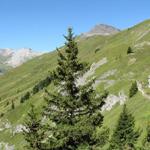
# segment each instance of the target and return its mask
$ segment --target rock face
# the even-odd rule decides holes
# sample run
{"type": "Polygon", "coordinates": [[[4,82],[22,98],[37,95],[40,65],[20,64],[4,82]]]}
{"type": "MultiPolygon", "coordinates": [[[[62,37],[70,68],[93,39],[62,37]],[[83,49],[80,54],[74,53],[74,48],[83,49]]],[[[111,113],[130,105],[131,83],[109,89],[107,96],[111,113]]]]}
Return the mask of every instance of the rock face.
{"type": "Polygon", "coordinates": [[[6,57],[10,57],[12,55],[13,51],[12,49],[7,48],[5,49],[0,49],[0,56],[6,57]]]}
{"type": "Polygon", "coordinates": [[[103,24],[98,24],[100,25],[97,25],[92,29],[88,32],[83,34],[84,37],[88,37],[96,35],[101,35],[106,36],[118,33],[119,31],[120,33],[120,30],[112,26],[107,25],[103,24]]]}
{"type": "Polygon", "coordinates": [[[19,51],[13,52],[13,53],[11,57],[6,63],[9,65],[13,67],[16,67],[20,65],[30,59],[37,56],[41,55],[42,53],[33,52],[32,49],[28,48],[30,49],[23,48],[21,49],[17,50],[19,51]]]}
{"type": "Polygon", "coordinates": [[[0,142],[0,150],[15,150],[14,145],[9,145],[8,143],[0,142]]]}
{"type": "Polygon", "coordinates": [[[95,72],[95,70],[106,63],[107,63],[107,59],[105,56],[104,58],[97,62],[98,63],[93,63],[88,71],[81,77],[77,80],[77,85],[84,85],[86,82],[88,78],[88,77],[92,76],[95,72]]]}
{"type": "Polygon", "coordinates": [[[28,48],[23,48],[18,50],[8,49],[0,49],[0,53],[1,63],[12,67],[16,67],[20,65],[30,59],[37,56],[41,55],[43,53],[37,52],[32,51],[32,49],[28,48]]]}
{"type": "Polygon", "coordinates": [[[123,93],[125,92],[121,91],[117,94],[119,95],[116,95],[110,94],[107,98],[105,102],[105,104],[102,108],[102,111],[106,111],[104,110],[109,111],[113,108],[114,104],[115,106],[118,102],[120,105],[123,105],[127,99],[127,96],[123,93]]]}

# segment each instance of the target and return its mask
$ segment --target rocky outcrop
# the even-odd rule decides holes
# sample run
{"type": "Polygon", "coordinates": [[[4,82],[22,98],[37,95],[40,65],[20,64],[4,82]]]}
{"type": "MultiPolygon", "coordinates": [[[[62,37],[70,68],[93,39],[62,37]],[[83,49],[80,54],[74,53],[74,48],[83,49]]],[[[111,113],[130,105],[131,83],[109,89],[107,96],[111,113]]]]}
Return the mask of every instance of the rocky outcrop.
{"type": "Polygon", "coordinates": [[[107,59],[105,56],[104,58],[97,62],[98,63],[93,63],[88,71],[81,77],[77,80],[77,85],[84,85],[86,83],[87,79],[93,75],[94,75],[96,69],[103,65],[107,63],[107,59]]]}
{"type": "Polygon", "coordinates": [[[4,142],[0,142],[0,150],[15,150],[14,145],[9,145],[9,144],[4,142]]]}
{"type": "Polygon", "coordinates": [[[10,134],[11,132],[13,136],[18,133],[20,133],[24,131],[22,130],[27,130],[25,126],[21,124],[19,124],[15,126],[11,124],[8,120],[6,120],[2,122],[0,126],[0,132],[5,130],[9,130],[10,132],[10,134]]]}
{"type": "MultiPolygon", "coordinates": [[[[0,131],[2,131],[6,129],[11,129],[12,127],[11,123],[7,120],[5,120],[5,122],[4,120],[0,126],[0,131]]],[[[0,121],[1,121],[1,120],[0,119],[0,121]]]]}
{"type": "Polygon", "coordinates": [[[112,94],[108,95],[107,99],[105,100],[105,104],[102,108],[102,111],[110,111],[113,107],[115,105],[118,103],[121,105],[123,105],[127,99],[127,97],[123,91],[121,91],[117,94],[119,95],[114,95],[112,94]]]}
{"type": "Polygon", "coordinates": [[[6,57],[10,57],[13,53],[13,50],[8,48],[4,49],[0,49],[0,56],[6,57]]]}
{"type": "Polygon", "coordinates": [[[148,77],[148,88],[150,88],[150,74],[148,77]]]}

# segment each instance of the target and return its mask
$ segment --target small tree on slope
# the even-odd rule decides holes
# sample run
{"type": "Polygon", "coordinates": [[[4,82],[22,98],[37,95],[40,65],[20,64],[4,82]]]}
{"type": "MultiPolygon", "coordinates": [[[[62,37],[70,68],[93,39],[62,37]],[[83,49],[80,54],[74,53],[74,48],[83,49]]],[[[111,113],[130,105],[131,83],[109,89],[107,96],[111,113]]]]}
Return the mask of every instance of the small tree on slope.
{"type": "Polygon", "coordinates": [[[129,54],[133,53],[133,51],[131,47],[129,46],[127,50],[127,54],[129,54]]]}
{"type": "Polygon", "coordinates": [[[24,124],[25,128],[23,131],[23,133],[24,137],[28,144],[26,147],[28,148],[26,149],[35,150],[40,150],[42,149],[41,142],[43,139],[43,135],[44,135],[41,129],[42,129],[41,125],[41,121],[38,117],[37,113],[36,113],[33,105],[32,104],[31,109],[28,113],[28,117],[24,124]]]}
{"type": "Polygon", "coordinates": [[[149,122],[147,128],[146,132],[146,136],[143,143],[143,150],[149,150],[150,148],[150,124],[149,122]]]}
{"type": "Polygon", "coordinates": [[[110,150],[125,150],[134,149],[134,145],[137,140],[137,139],[139,136],[139,132],[135,131],[134,130],[134,126],[135,126],[134,122],[134,118],[128,111],[126,107],[126,105],[124,105],[122,113],[120,115],[117,126],[116,125],[116,129],[115,129],[111,139],[110,150]]]}
{"type": "Polygon", "coordinates": [[[45,147],[50,150],[75,150],[79,147],[84,144],[91,149],[97,144],[97,140],[93,138],[96,131],[96,127],[100,127],[103,121],[103,117],[101,113],[101,108],[104,104],[104,100],[107,96],[107,93],[102,94],[102,95],[98,97],[92,86],[94,81],[91,81],[82,86],[79,85],[78,80],[79,77],[84,74],[87,69],[87,65],[84,63],[80,63],[78,59],[78,48],[73,35],[71,27],[68,30],[68,36],[65,36],[66,41],[64,55],[58,49],[58,65],[52,76],[56,87],[55,92],[51,93],[47,91],[47,105],[45,108],[44,113],[55,125],[54,129],[49,129],[50,134],[51,134],[45,143],[45,147]]]}
{"type": "Polygon", "coordinates": [[[136,80],[135,82],[133,82],[129,91],[129,98],[133,97],[138,91],[138,88],[136,80]]]}

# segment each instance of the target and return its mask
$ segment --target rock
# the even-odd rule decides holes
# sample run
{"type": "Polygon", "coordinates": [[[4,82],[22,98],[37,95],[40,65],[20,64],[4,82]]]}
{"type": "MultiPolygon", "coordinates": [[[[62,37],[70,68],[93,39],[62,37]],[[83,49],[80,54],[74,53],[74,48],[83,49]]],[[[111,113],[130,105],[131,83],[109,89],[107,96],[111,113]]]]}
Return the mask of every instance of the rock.
{"type": "Polygon", "coordinates": [[[6,129],[11,129],[12,127],[11,123],[7,120],[6,120],[3,122],[2,123],[0,126],[0,131],[2,131],[6,129]]]}
{"type": "Polygon", "coordinates": [[[13,54],[13,50],[9,48],[5,48],[7,49],[0,49],[0,55],[4,57],[9,57],[13,54]]]}
{"type": "Polygon", "coordinates": [[[7,120],[3,122],[0,127],[0,131],[1,131],[5,130],[10,129],[9,131],[13,134],[13,136],[18,133],[24,132],[22,131],[24,130],[28,130],[25,128],[26,127],[21,124],[16,125],[15,127],[7,120]]]}
{"type": "Polygon", "coordinates": [[[0,142],[0,150],[15,150],[14,145],[9,145],[8,143],[0,142]]]}
{"type": "Polygon", "coordinates": [[[108,96],[105,101],[105,105],[102,107],[102,111],[106,111],[104,110],[110,111],[113,107],[115,105],[118,103],[121,105],[123,105],[127,99],[127,96],[123,93],[125,92],[121,91],[117,94],[119,95],[114,95],[112,94],[108,95],[108,96]]]}
{"type": "Polygon", "coordinates": [[[6,129],[10,129],[12,127],[10,122],[6,122],[5,125],[4,129],[5,128],[6,129]]]}
{"type": "Polygon", "coordinates": [[[93,63],[88,71],[81,77],[77,80],[77,85],[84,85],[86,82],[88,78],[89,77],[93,75],[94,75],[96,69],[105,64],[106,62],[107,64],[107,58],[106,57],[102,59],[96,63],[93,63]]]}
{"type": "Polygon", "coordinates": [[[20,133],[24,131],[22,130],[27,130],[26,127],[21,124],[17,125],[13,130],[13,135],[17,134],[15,133],[20,133]]]}
{"type": "Polygon", "coordinates": [[[150,88],[150,74],[148,77],[148,88],[150,88]]]}

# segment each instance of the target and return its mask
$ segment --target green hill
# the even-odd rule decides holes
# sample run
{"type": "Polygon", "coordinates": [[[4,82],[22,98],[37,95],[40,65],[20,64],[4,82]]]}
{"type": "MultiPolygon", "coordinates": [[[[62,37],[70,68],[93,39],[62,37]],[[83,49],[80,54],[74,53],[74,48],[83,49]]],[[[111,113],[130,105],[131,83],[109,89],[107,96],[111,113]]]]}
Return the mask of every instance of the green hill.
{"type": "MultiPolygon", "coordinates": [[[[148,121],[150,121],[150,88],[148,88],[148,77],[150,74],[150,20],[147,20],[131,28],[129,28],[114,35],[108,36],[103,36],[79,37],[77,40],[79,48],[79,56],[82,61],[86,61],[90,64],[92,64],[92,72],[94,73],[86,77],[90,78],[95,75],[96,79],[96,83],[95,86],[98,92],[102,91],[106,88],[110,93],[105,110],[103,112],[105,116],[104,122],[104,126],[108,127],[112,130],[115,125],[122,107],[122,103],[126,101],[128,107],[135,117],[136,121],[136,127],[142,129],[142,133],[137,144],[140,145],[144,136],[146,126],[148,121]],[[132,98],[128,99],[129,91],[133,81],[137,81],[139,90],[137,94],[132,98]],[[127,55],[127,51],[129,46],[133,49],[133,53],[127,55]]],[[[31,96],[29,100],[25,101],[24,103],[20,103],[20,99],[27,91],[31,92],[34,86],[49,75],[49,72],[56,67],[57,59],[57,53],[58,52],[54,51],[35,58],[29,61],[21,66],[11,70],[0,78],[0,142],[8,143],[10,145],[14,145],[16,150],[24,150],[23,146],[25,143],[21,134],[22,124],[30,107],[30,104],[34,104],[40,110],[44,102],[43,97],[45,91],[41,90],[37,93],[31,96]],[[11,108],[11,104],[13,100],[15,104],[15,108],[13,111],[11,108]]],[[[47,89],[52,89],[52,85],[48,85],[47,89]]]]}

